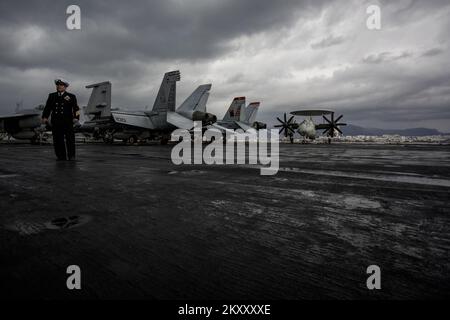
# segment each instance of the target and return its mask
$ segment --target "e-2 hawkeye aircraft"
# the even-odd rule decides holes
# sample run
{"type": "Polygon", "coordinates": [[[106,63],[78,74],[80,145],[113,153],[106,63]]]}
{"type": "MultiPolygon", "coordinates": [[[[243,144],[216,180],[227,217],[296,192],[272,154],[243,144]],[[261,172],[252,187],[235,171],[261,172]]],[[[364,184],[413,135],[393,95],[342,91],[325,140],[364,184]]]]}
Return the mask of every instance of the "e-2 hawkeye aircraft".
{"type": "Polygon", "coordinates": [[[284,121],[277,117],[277,120],[282,124],[275,125],[274,127],[279,129],[280,134],[284,133],[285,138],[289,137],[291,144],[294,140],[295,129],[304,138],[303,143],[307,139],[314,140],[316,137],[317,130],[325,130],[321,133],[328,136],[328,143],[331,143],[331,139],[339,134],[343,134],[339,127],[347,125],[338,121],[344,116],[342,115],[335,119],[333,111],[325,110],[302,110],[291,112],[291,116],[288,120],[285,112],[284,117],[284,121]],[[325,122],[321,124],[315,124],[312,118],[315,116],[321,116],[325,122]],[[309,117],[304,119],[301,123],[297,123],[294,119],[295,116],[304,116],[309,117]],[[331,115],[329,120],[326,115],[331,115]]]}

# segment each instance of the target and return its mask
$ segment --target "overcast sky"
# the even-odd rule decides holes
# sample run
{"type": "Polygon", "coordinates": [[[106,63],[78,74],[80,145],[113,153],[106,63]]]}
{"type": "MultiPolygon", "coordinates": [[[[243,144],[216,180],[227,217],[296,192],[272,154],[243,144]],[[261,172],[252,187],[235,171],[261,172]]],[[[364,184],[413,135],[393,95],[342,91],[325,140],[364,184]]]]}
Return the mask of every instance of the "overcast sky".
{"type": "Polygon", "coordinates": [[[213,83],[207,109],[221,118],[234,96],[246,96],[248,101],[261,101],[259,119],[274,124],[274,117],[297,109],[326,108],[344,114],[345,122],[372,127],[391,128],[430,127],[450,133],[450,4],[449,0],[423,1],[322,1],[224,0],[98,1],[28,1],[22,2],[2,0],[0,4],[0,114],[14,112],[16,102],[23,100],[24,107],[31,107],[45,102],[48,92],[54,91],[53,78],[62,77],[71,82],[70,91],[78,96],[80,106],[86,105],[90,92],[85,85],[110,79],[113,85],[113,107],[138,110],[152,105],[164,71],[181,70],[181,80],[178,84],[177,101],[178,105],[200,84],[213,83]],[[81,9],[81,30],[67,30],[66,25],[66,7],[76,3],[81,9]],[[368,30],[366,7],[376,3],[381,9],[381,30],[368,30]]]}

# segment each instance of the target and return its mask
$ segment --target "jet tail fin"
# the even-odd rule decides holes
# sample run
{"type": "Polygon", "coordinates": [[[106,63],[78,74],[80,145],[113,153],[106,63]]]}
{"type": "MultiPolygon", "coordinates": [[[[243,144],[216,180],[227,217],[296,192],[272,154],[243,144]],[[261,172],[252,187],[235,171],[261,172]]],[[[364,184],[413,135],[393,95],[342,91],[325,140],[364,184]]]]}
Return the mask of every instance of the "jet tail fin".
{"type": "Polygon", "coordinates": [[[193,91],[191,95],[181,104],[179,108],[177,108],[176,112],[186,117],[191,118],[193,113],[197,111],[206,112],[206,104],[209,97],[209,92],[211,88],[212,84],[203,84],[205,85],[200,85],[197,89],[193,91]]]}
{"type": "Polygon", "coordinates": [[[84,117],[90,120],[109,117],[111,116],[111,83],[108,81],[104,82],[93,84],[86,86],[87,89],[93,89],[87,105],[84,111],[84,117]]]}
{"type": "Polygon", "coordinates": [[[223,121],[244,121],[245,119],[245,113],[243,109],[245,105],[245,97],[236,97],[231,104],[223,119],[223,121]]]}
{"type": "Polygon", "coordinates": [[[207,84],[203,85],[200,85],[180,106],[175,112],[171,111],[167,111],[167,122],[177,127],[190,130],[194,127],[194,115],[199,116],[199,114],[205,116],[206,112],[206,104],[209,96],[209,92],[211,88],[212,84],[207,84]]]}
{"type": "Polygon", "coordinates": [[[176,95],[176,82],[181,80],[181,76],[180,75],[180,71],[176,70],[178,71],[173,71],[165,73],[163,79],[153,106],[152,111],[157,112],[171,111],[175,111],[176,95]]]}
{"type": "Polygon", "coordinates": [[[245,112],[245,120],[244,122],[251,125],[255,120],[257,115],[260,102],[252,102],[246,107],[245,112]]]}

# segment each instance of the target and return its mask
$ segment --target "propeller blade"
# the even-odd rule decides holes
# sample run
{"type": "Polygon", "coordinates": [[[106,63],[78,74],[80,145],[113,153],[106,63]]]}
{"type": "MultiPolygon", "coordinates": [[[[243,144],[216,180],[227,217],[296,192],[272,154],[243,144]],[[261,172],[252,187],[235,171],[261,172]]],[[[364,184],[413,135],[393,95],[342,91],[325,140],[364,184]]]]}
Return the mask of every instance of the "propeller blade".
{"type": "Polygon", "coordinates": [[[334,128],[341,134],[343,134],[343,133],[338,127],[334,128]]]}
{"type": "Polygon", "coordinates": [[[325,120],[330,124],[332,124],[330,120],[324,115],[322,116],[324,120],[325,120]]]}
{"type": "Polygon", "coordinates": [[[343,116],[344,115],[342,115],[341,115],[333,122],[338,123],[339,121],[343,116]]]}
{"type": "Polygon", "coordinates": [[[339,123],[336,125],[341,126],[345,126],[348,124],[344,123],[339,123]]]}
{"type": "Polygon", "coordinates": [[[292,136],[295,134],[295,129],[299,128],[298,127],[298,124],[293,120],[295,117],[293,114],[289,119],[288,121],[287,116],[285,112],[283,116],[284,117],[284,121],[278,117],[277,116],[277,120],[281,123],[273,127],[277,128],[281,128],[279,130],[279,134],[284,134],[285,137],[292,136]]]}
{"type": "Polygon", "coordinates": [[[289,124],[290,124],[292,120],[294,117],[295,116],[291,116],[287,122],[289,124]]]}

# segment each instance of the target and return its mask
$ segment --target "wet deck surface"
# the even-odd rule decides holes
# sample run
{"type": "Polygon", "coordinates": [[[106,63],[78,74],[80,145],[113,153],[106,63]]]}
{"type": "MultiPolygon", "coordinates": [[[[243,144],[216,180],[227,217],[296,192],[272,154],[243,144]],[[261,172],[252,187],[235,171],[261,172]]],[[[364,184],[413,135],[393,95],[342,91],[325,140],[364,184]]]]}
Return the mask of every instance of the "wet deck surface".
{"type": "Polygon", "coordinates": [[[280,172],[274,176],[261,176],[257,167],[190,165],[176,166],[170,162],[170,146],[77,145],[79,160],[75,162],[55,162],[51,146],[40,146],[0,144],[0,279],[2,296],[13,297],[62,298],[253,299],[369,298],[450,298],[450,146],[338,145],[280,145],[280,172]],[[66,287],[66,267],[73,264],[79,265],[82,272],[82,291],[69,291],[66,287]],[[373,264],[380,266],[382,274],[382,290],[370,291],[366,288],[366,267],[373,264]]]}

